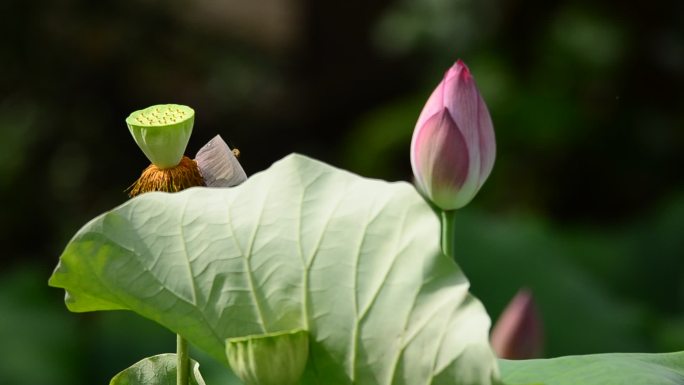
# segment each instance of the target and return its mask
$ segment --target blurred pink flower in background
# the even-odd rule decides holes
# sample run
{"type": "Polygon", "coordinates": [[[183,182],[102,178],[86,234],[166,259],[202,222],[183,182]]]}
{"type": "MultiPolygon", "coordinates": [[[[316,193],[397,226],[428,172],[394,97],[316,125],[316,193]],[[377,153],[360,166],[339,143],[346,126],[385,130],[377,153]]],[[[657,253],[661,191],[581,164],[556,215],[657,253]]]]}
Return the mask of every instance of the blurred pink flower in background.
{"type": "Polygon", "coordinates": [[[493,328],[491,335],[491,343],[495,352],[500,358],[511,359],[528,359],[541,357],[543,350],[543,330],[542,321],[530,291],[526,289],[521,289],[506,307],[493,328]]]}
{"type": "Polygon", "coordinates": [[[442,81],[433,92],[420,114],[413,134],[411,146],[411,163],[416,182],[422,193],[439,207],[444,210],[458,209],[470,202],[488,177],[494,164],[496,148],[493,126],[488,110],[466,65],[460,59],[446,73],[442,81]]]}

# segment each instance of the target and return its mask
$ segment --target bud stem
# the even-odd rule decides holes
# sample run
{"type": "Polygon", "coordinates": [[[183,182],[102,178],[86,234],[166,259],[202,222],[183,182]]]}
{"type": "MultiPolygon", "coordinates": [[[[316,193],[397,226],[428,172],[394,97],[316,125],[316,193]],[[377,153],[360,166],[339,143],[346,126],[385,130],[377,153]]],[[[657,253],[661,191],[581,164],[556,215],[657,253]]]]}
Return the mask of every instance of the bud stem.
{"type": "Polygon", "coordinates": [[[456,210],[445,210],[441,212],[441,228],[442,232],[441,237],[441,247],[443,253],[451,258],[455,258],[455,245],[454,241],[455,227],[455,218],[456,210]]]}
{"type": "Polygon", "coordinates": [[[189,385],[189,373],[190,363],[188,351],[188,344],[186,340],[179,334],[177,336],[177,378],[176,385],[189,385]]]}

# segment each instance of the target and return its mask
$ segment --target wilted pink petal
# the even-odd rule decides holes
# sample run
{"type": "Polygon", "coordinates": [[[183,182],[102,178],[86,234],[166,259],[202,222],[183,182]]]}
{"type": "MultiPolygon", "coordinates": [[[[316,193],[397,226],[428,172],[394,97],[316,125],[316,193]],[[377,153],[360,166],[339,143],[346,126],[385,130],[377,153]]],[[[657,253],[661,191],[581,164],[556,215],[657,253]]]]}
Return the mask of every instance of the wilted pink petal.
{"type": "Polygon", "coordinates": [[[495,352],[500,358],[511,359],[524,359],[537,358],[541,356],[543,349],[543,328],[541,319],[533,299],[531,292],[527,289],[523,289],[518,292],[508,305],[501,315],[494,327],[491,334],[491,343],[495,352]]]}
{"type": "Polygon", "coordinates": [[[413,136],[411,150],[411,160],[414,174],[424,194],[438,206],[444,210],[458,209],[468,203],[476,194],[492,170],[495,157],[495,140],[492,122],[487,108],[468,69],[460,59],[447,72],[443,80],[432,93],[420,115],[413,136]],[[435,132],[433,128],[426,127],[432,118],[446,110],[451,121],[461,135],[442,136],[441,140],[459,140],[457,144],[443,145],[439,147],[446,150],[438,154],[442,159],[434,159],[429,163],[419,163],[419,159],[435,157],[435,152],[425,156],[419,152],[429,147],[415,143],[419,141],[435,142],[432,139],[428,140],[426,131],[435,132]],[[440,171],[439,178],[430,173],[440,171]],[[446,149],[453,151],[461,151],[457,154],[451,154],[446,149]],[[430,186],[424,184],[428,180],[433,181],[430,186]],[[464,163],[455,164],[454,159],[464,163]],[[440,192],[439,198],[432,194],[440,192]],[[429,168],[433,165],[441,165],[436,168],[429,168]],[[450,182],[442,186],[440,182],[450,182]],[[448,172],[455,174],[447,177],[448,172]]]}
{"type": "Polygon", "coordinates": [[[247,177],[241,165],[231,150],[219,134],[217,135],[200,149],[196,155],[195,160],[207,187],[230,187],[238,185],[245,181],[247,177]]]}

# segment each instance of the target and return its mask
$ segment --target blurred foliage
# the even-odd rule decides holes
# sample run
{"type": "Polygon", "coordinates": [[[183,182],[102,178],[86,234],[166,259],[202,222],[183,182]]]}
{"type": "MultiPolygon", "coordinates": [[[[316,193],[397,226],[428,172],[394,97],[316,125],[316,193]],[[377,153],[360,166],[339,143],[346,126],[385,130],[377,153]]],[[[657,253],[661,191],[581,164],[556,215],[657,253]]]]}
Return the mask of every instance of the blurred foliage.
{"type": "Polygon", "coordinates": [[[684,239],[666,232],[684,228],[684,194],[665,207],[656,215],[611,231],[599,230],[592,226],[563,229],[535,218],[504,218],[470,212],[464,213],[458,224],[458,244],[462,253],[457,258],[471,280],[474,292],[487,306],[495,319],[519,287],[529,287],[535,295],[545,324],[547,356],[606,352],[609,345],[613,351],[632,352],[659,352],[681,350],[684,345],[682,315],[684,311],[684,260],[681,253],[684,248],[684,239]]]}
{"type": "MultiPolygon", "coordinates": [[[[147,164],[123,124],[130,111],[156,103],[173,102],[191,105],[197,110],[195,132],[187,150],[190,155],[216,133],[241,150],[241,160],[248,174],[259,171],[289,152],[301,152],[367,176],[410,180],[408,149],[412,129],[424,101],[455,58],[462,57],[474,74],[492,114],[497,135],[498,153],[494,171],[478,197],[462,214],[459,261],[494,318],[520,286],[531,286],[540,303],[548,334],[547,355],[619,351],[667,351],[684,349],[684,198],[684,40],[684,2],[659,0],[642,3],[611,1],[402,0],[360,1],[254,0],[253,16],[208,8],[209,1],[106,0],[95,2],[80,0],[38,1],[2,1],[0,97],[0,241],[5,246],[0,265],[0,331],[6,359],[0,363],[0,383],[25,384],[101,383],[144,356],[173,350],[173,336],[149,322],[125,313],[69,315],[62,305],[61,293],[44,287],[49,271],[67,240],[90,218],[125,201],[124,191],[147,164]],[[277,19],[279,12],[266,14],[274,3],[296,15],[277,19]],[[250,32],[266,21],[279,24],[252,38],[250,32]]],[[[208,383],[212,383],[210,364],[200,361],[208,383]]]]}
{"type": "MultiPolygon", "coordinates": [[[[4,309],[0,321],[0,339],[4,358],[0,364],[0,384],[107,384],[114,375],[143,358],[161,353],[175,353],[175,335],[162,327],[131,312],[106,312],[87,314],[73,314],[65,310],[62,300],[63,294],[47,287],[44,282],[48,273],[42,267],[26,264],[0,276],[0,305],[4,309]]],[[[201,371],[208,384],[240,384],[227,368],[200,351],[192,351],[192,357],[201,363],[201,371]]]]}

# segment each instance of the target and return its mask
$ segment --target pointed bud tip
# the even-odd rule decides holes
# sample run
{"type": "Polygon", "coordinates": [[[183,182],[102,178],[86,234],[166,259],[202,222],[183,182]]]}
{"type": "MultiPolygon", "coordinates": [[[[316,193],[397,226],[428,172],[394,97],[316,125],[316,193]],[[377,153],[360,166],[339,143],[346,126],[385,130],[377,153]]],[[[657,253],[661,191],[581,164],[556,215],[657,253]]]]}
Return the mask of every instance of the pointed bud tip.
{"type": "Polygon", "coordinates": [[[515,305],[526,309],[534,306],[534,301],[533,297],[532,292],[529,288],[524,287],[519,290],[511,302],[511,304],[515,304],[515,305]]]}
{"type": "Polygon", "coordinates": [[[450,78],[458,76],[463,79],[468,79],[472,78],[470,71],[466,64],[459,58],[452,67],[450,67],[445,76],[445,79],[450,79],[450,78]]]}

